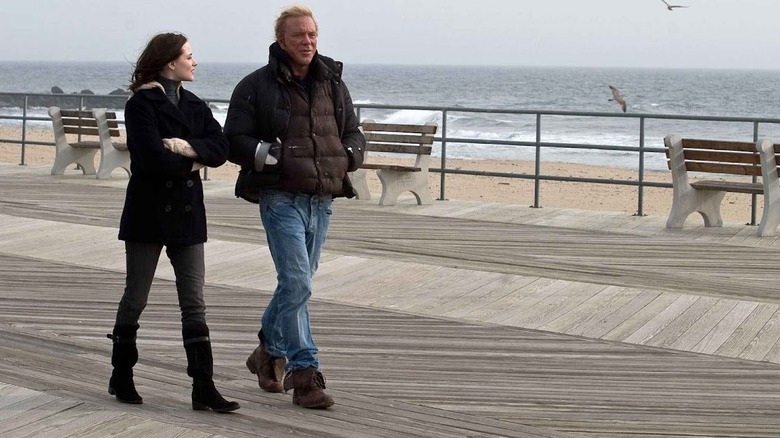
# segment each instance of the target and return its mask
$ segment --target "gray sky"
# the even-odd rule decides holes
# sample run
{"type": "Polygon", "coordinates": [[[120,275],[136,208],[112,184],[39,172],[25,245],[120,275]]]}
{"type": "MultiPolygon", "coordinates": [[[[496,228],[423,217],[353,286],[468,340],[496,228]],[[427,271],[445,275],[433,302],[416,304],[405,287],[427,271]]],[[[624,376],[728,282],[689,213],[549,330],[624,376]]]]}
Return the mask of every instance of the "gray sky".
{"type": "MultiPolygon", "coordinates": [[[[667,0],[671,3],[691,6],[669,12],[660,0],[312,0],[300,2],[312,8],[320,28],[319,52],[348,63],[487,65],[576,66],[780,69],[777,28],[780,11],[779,0],[667,0]]],[[[4,0],[0,9],[0,60],[134,61],[149,37],[158,32],[176,30],[187,34],[198,62],[266,62],[268,46],[273,38],[273,21],[281,9],[295,1],[261,0],[105,0],[4,0]]]]}

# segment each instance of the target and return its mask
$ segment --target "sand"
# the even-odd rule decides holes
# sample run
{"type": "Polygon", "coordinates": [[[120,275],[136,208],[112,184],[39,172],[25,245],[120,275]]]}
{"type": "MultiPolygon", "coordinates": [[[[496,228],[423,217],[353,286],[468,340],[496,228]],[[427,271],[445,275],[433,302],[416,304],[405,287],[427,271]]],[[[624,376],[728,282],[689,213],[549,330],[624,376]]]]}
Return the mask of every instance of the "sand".
{"type": "MultiPolygon", "coordinates": [[[[638,189],[634,186],[554,181],[542,181],[540,188],[540,206],[545,207],[583,209],[636,214],[638,210],[638,189]]],[[[466,200],[524,205],[531,206],[534,202],[534,181],[526,179],[448,174],[445,181],[446,198],[452,200],[466,200]]],[[[594,178],[620,181],[638,181],[637,170],[556,162],[542,162],[542,174],[569,177],[594,178]]],[[[512,173],[533,175],[535,163],[527,161],[497,160],[462,160],[448,159],[447,167],[453,169],[512,173]]],[[[645,187],[644,192],[643,214],[666,218],[670,210],[672,199],[672,188],[645,187]]],[[[723,220],[748,222],[750,218],[750,195],[728,193],[722,204],[723,220]]],[[[21,140],[21,129],[9,128],[0,128],[0,162],[21,163],[21,145],[7,143],[2,140],[21,140]]],[[[27,145],[25,152],[25,163],[52,165],[56,149],[52,146],[27,145]]],[[[238,171],[238,167],[230,162],[222,166],[208,171],[209,179],[234,181],[238,171]]],[[[26,141],[53,142],[52,131],[27,130],[26,141]]],[[[645,181],[671,182],[671,172],[645,171],[645,181]]],[[[440,194],[440,173],[430,173],[430,186],[433,197],[438,198],[440,194]]],[[[370,170],[368,178],[371,193],[381,194],[381,186],[374,172],[370,170]]],[[[376,161],[390,161],[385,157],[371,157],[376,161]]],[[[440,161],[435,157],[432,167],[440,167],[440,161]]],[[[762,200],[759,196],[758,218],[760,218],[762,200]]],[[[688,221],[699,221],[702,219],[692,216],[688,221]]]]}

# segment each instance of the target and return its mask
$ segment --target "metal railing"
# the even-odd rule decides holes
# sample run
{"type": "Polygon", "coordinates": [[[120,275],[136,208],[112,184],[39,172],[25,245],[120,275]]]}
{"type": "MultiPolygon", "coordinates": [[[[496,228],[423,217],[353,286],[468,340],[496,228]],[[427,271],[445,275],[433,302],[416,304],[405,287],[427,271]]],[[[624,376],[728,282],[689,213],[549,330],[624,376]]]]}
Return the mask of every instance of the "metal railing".
{"type": "MultiPolygon", "coordinates": [[[[731,123],[748,123],[752,125],[752,141],[758,141],[760,124],[780,125],[780,119],[768,118],[707,116],[637,113],[619,113],[537,110],[526,109],[518,110],[436,106],[418,106],[363,104],[355,104],[358,118],[362,120],[361,114],[368,111],[380,111],[403,110],[435,112],[441,114],[441,126],[436,140],[440,145],[440,167],[429,170],[440,175],[440,187],[439,200],[446,200],[446,177],[451,174],[527,179],[534,181],[534,199],[532,207],[541,208],[541,191],[542,181],[554,181],[631,186],[635,186],[637,191],[637,209],[635,215],[644,217],[644,191],[645,187],[673,188],[671,183],[645,180],[646,154],[665,154],[664,147],[646,147],[646,121],[651,120],[662,120],[731,123]],[[637,154],[636,169],[638,177],[634,180],[623,180],[542,174],[542,150],[558,149],[602,150],[616,152],[628,152],[637,154]],[[543,141],[543,120],[549,117],[595,118],[624,118],[638,120],[638,145],[587,144],[543,141]],[[522,173],[467,170],[447,167],[447,147],[454,144],[472,144],[534,148],[534,173],[522,173]],[[448,133],[448,116],[452,113],[489,114],[493,115],[500,114],[533,116],[535,136],[534,141],[523,141],[452,137],[448,133]]],[[[26,134],[28,121],[49,121],[49,117],[35,117],[27,116],[31,98],[51,98],[53,94],[13,93],[0,93],[0,104],[10,96],[22,105],[22,116],[0,115],[0,120],[22,120],[21,139],[0,139],[0,143],[21,144],[21,164],[25,165],[25,145],[54,145],[54,143],[27,141],[26,134]]],[[[118,99],[122,96],[92,95],[74,95],[54,95],[60,98],[76,99],[78,109],[84,109],[86,100],[118,99]]],[[[756,225],[757,195],[752,195],[750,225],[756,225]]],[[[209,103],[229,103],[228,99],[203,99],[209,103]]]]}

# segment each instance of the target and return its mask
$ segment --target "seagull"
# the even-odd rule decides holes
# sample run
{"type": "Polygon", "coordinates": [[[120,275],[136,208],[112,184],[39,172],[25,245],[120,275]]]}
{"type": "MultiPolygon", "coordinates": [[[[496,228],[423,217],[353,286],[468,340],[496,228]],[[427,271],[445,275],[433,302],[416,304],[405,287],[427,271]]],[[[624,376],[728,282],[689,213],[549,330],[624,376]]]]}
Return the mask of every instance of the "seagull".
{"type": "Polygon", "coordinates": [[[612,93],[613,98],[607,100],[616,102],[621,108],[624,113],[627,111],[627,106],[626,101],[624,97],[621,93],[619,89],[611,85],[608,85],[612,93]]]}
{"type": "Polygon", "coordinates": [[[689,6],[677,5],[671,5],[664,0],[661,0],[666,6],[669,11],[673,11],[676,8],[686,8],[689,6]]]}

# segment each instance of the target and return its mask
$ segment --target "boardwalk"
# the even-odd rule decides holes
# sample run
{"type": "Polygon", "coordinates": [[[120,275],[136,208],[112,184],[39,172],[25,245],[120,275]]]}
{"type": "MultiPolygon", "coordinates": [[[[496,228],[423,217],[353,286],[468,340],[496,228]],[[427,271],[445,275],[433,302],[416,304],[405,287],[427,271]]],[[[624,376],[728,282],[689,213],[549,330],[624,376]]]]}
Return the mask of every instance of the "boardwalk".
{"type": "Polygon", "coordinates": [[[328,387],[338,404],[327,412],[311,412],[292,406],[289,394],[263,394],[242,364],[256,343],[257,321],[274,285],[274,274],[254,206],[233,198],[231,183],[206,182],[210,241],[206,244],[208,316],[215,348],[215,378],[225,394],[243,404],[237,414],[219,415],[189,410],[189,394],[172,269],[162,260],[139,334],[140,361],[136,373],[143,406],[117,404],[106,392],[111,345],[107,339],[123,284],[123,245],[115,239],[126,180],[99,181],[73,173],[54,178],[41,166],[0,165],[0,436],[290,436],[638,436],[780,436],[780,299],[775,261],[780,259],[780,239],[755,237],[755,228],[737,224],[705,230],[693,216],[684,230],[666,231],[663,218],[453,201],[380,207],[370,202],[337,200],[329,239],[315,282],[312,317],[328,387]]]}

